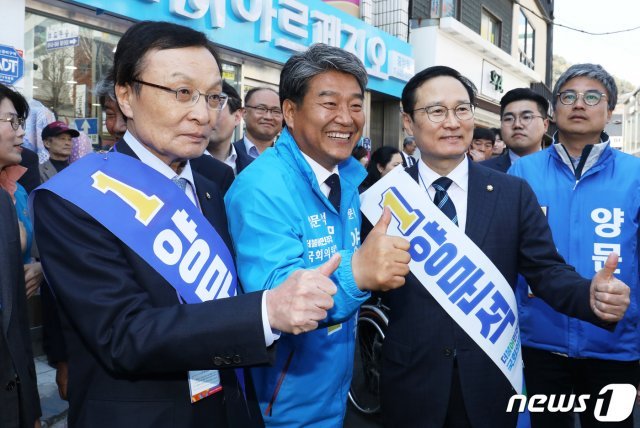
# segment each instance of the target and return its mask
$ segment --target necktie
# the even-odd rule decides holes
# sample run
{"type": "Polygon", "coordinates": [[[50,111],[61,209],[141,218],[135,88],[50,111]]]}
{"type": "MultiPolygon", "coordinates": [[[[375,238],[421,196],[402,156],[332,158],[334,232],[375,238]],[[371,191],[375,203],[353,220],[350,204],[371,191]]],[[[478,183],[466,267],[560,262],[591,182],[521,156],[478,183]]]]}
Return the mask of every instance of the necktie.
{"type": "Polygon", "coordinates": [[[407,158],[408,162],[407,162],[409,167],[413,166],[415,164],[415,160],[412,156],[408,155],[407,154],[407,158]]]}
{"type": "Polygon", "coordinates": [[[325,180],[325,184],[329,186],[331,190],[330,191],[328,198],[331,203],[339,214],[340,210],[341,190],[340,180],[338,174],[334,173],[325,180]]]}
{"type": "Polygon", "coordinates": [[[454,205],[447,193],[447,190],[452,183],[452,180],[446,177],[441,177],[434,181],[432,185],[436,191],[435,195],[434,200],[435,205],[457,225],[458,225],[457,213],[454,205]]]}
{"type": "Polygon", "coordinates": [[[184,178],[177,176],[175,176],[170,180],[184,192],[186,189],[186,188],[188,181],[184,178]]]}

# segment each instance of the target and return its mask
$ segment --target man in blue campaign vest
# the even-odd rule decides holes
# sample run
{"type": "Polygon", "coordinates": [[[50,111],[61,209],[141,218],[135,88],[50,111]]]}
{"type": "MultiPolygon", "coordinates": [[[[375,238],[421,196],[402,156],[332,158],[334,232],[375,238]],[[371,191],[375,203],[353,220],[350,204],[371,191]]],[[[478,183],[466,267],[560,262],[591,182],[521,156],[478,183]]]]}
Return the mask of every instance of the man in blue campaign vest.
{"type": "MultiPolygon", "coordinates": [[[[519,274],[523,275],[533,289],[555,309],[597,324],[619,321],[629,304],[629,288],[611,275],[617,261],[613,255],[591,281],[577,274],[556,251],[548,226],[532,191],[525,181],[490,169],[470,161],[465,154],[472,140],[476,94],[474,85],[457,71],[448,67],[436,66],[418,72],[405,86],[402,96],[404,129],[414,137],[421,154],[420,162],[405,171],[424,189],[424,197],[432,200],[492,262],[513,289],[519,274]]],[[[523,393],[515,390],[497,366],[464,328],[462,323],[458,324],[412,272],[405,286],[385,293],[384,298],[390,309],[388,327],[382,351],[381,402],[384,425],[390,427],[461,427],[514,428],[519,414],[506,412],[511,395],[523,393]]],[[[477,301],[488,287],[469,279],[471,284],[468,299],[477,301]]],[[[494,308],[491,323],[501,319],[500,314],[494,308]]],[[[431,266],[441,263],[437,258],[431,266]]]]}
{"type": "Polygon", "coordinates": [[[281,286],[272,291],[235,296],[239,288],[220,188],[192,169],[189,160],[202,155],[218,114],[226,102],[215,52],[204,34],[179,25],[161,22],[144,22],[133,25],[118,43],[113,70],[118,103],[127,120],[127,132],[112,152],[87,156],[46,182],[34,195],[35,227],[45,273],[59,304],[69,356],[69,427],[246,427],[263,425],[249,378],[240,367],[271,362],[277,331],[297,333],[315,328],[331,308],[336,287],[328,277],[337,266],[336,259],[314,271],[301,271],[280,279],[281,286]]]}
{"type": "Polygon", "coordinates": [[[239,175],[225,197],[231,233],[241,268],[239,274],[245,286],[255,290],[263,289],[276,290],[281,280],[297,270],[322,265],[335,254],[340,254],[340,265],[332,277],[338,288],[333,308],[318,330],[299,336],[283,335],[280,341],[275,366],[251,369],[266,426],[338,427],[343,425],[354,354],[356,310],[370,294],[366,291],[400,287],[408,270],[408,241],[384,234],[391,217],[388,212],[360,248],[360,209],[357,188],[367,174],[359,162],[349,155],[361,136],[365,119],[363,101],[367,80],[365,68],[356,56],[338,48],[316,43],[303,53],[292,56],[281,71],[280,94],[286,127],[273,148],[269,148],[239,175]]]}
{"type": "MultiPolygon", "coordinates": [[[[617,89],[613,78],[600,65],[580,64],[571,67],[558,79],[553,92],[555,118],[558,130],[549,149],[520,159],[508,173],[524,178],[532,187],[547,217],[558,251],[584,276],[591,276],[601,268],[609,251],[621,254],[615,275],[631,287],[632,302],[624,317],[613,331],[606,331],[574,318],[558,313],[534,295],[528,295],[526,287],[519,287],[517,296],[520,307],[521,325],[526,384],[529,394],[591,394],[587,410],[580,414],[582,427],[595,426],[594,411],[595,399],[604,386],[614,383],[629,383],[637,386],[640,379],[640,332],[638,328],[640,295],[639,282],[640,159],[611,148],[608,134],[603,131],[617,103],[617,89]]],[[[574,427],[573,413],[531,413],[533,426],[574,427]]],[[[633,416],[616,426],[633,427],[633,416]]]]}

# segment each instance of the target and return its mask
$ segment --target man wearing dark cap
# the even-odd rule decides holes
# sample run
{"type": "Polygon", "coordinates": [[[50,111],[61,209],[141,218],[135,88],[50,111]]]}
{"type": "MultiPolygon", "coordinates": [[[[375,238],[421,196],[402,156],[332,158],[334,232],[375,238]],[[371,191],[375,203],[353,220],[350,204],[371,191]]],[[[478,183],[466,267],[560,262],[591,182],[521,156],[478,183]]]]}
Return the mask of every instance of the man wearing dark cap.
{"type": "Polygon", "coordinates": [[[507,147],[503,154],[485,161],[483,165],[499,171],[506,172],[517,159],[541,150],[543,137],[548,128],[549,122],[547,115],[549,103],[542,95],[537,94],[528,88],[517,88],[507,92],[501,100],[501,135],[507,147]]]}
{"type": "Polygon", "coordinates": [[[72,138],[79,137],[79,131],[70,128],[63,122],[57,121],[51,123],[44,128],[41,135],[45,147],[49,153],[49,159],[39,166],[41,181],[45,182],[56,174],[61,171],[69,165],[69,160],[72,149],[72,138]]]}

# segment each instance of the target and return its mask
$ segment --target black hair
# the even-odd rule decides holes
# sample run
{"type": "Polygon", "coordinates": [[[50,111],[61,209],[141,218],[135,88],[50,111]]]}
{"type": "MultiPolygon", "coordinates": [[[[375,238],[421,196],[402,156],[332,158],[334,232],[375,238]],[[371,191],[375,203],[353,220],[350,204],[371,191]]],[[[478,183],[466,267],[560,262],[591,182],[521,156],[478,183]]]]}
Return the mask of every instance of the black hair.
{"type": "Polygon", "coordinates": [[[501,109],[500,113],[501,118],[507,105],[513,102],[527,100],[535,102],[541,115],[546,119],[548,114],[549,102],[545,97],[535,92],[528,88],[517,88],[509,91],[503,96],[500,102],[501,109]]]}
{"type": "Polygon", "coordinates": [[[11,101],[16,111],[19,118],[26,119],[29,113],[29,106],[27,101],[24,96],[15,90],[10,87],[0,83],[0,102],[6,98],[11,101]]]}
{"type": "Polygon", "coordinates": [[[473,134],[473,139],[481,139],[488,140],[495,144],[495,134],[491,129],[483,128],[475,128],[473,134]]]}
{"type": "Polygon", "coordinates": [[[405,86],[402,92],[402,102],[403,112],[413,117],[413,113],[416,101],[415,96],[416,90],[427,81],[436,77],[445,76],[451,77],[457,80],[463,85],[469,96],[470,103],[475,106],[477,89],[473,83],[467,78],[462,75],[455,69],[445,66],[434,66],[425,69],[413,76],[405,86]]]}
{"type": "Polygon", "coordinates": [[[368,188],[378,181],[381,177],[381,173],[378,169],[378,165],[385,168],[395,154],[400,154],[400,151],[396,147],[390,146],[382,146],[374,151],[371,156],[367,169],[368,174],[362,184],[363,188],[368,188]]]}
{"type": "Polygon", "coordinates": [[[235,88],[226,81],[223,81],[222,90],[224,93],[228,95],[228,99],[227,104],[229,107],[229,112],[233,113],[242,107],[242,101],[238,93],[235,88]]]}
{"type": "Polygon", "coordinates": [[[139,78],[144,66],[145,56],[149,51],[195,47],[202,47],[208,50],[213,56],[221,72],[221,63],[213,44],[207,38],[205,34],[187,27],[169,22],[141,21],[130,27],[124,34],[118,43],[114,57],[113,74],[113,80],[116,85],[133,85],[134,90],[138,92],[141,86],[133,81],[139,78]]]}
{"type": "Polygon", "coordinates": [[[361,159],[368,156],[368,151],[362,146],[355,146],[353,150],[352,151],[352,155],[355,159],[359,161],[361,159]]]}

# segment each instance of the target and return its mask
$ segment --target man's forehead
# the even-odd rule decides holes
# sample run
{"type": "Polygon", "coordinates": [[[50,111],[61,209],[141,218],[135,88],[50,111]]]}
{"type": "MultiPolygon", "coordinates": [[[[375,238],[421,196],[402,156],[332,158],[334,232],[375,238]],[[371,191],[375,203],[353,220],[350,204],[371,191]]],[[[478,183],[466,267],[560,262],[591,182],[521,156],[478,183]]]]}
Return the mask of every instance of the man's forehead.
{"type": "Polygon", "coordinates": [[[518,100],[510,103],[505,106],[503,115],[510,114],[524,113],[536,111],[538,107],[536,102],[531,100],[518,100]]]}
{"type": "Polygon", "coordinates": [[[279,106],[279,95],[273,91],[269,89],[261,89],[254,92],[251,96],[248,101],[251,103],[257,103],[265,105],[270,106],[270,105],[279,106]]]}

